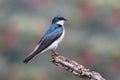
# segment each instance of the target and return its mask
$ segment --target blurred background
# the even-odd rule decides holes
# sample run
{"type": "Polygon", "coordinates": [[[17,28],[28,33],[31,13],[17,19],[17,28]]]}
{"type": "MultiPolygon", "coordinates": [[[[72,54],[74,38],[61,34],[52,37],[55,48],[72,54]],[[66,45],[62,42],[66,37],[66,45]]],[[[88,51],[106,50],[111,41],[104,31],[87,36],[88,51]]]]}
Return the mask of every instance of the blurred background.
{"type": "Polygon", "coordinates": [[[49,51],[44,53],[43,55],[38,56],[31,61],[27,64],[22,63],[22,62],[26,55],[32,51],[42,36],[49,27],[50,24],[53,17],[59,14],[65,16],[68,20],[65,24],[66,34],[64,39],[60,45],[58,46],[57,50],[61,55],[78,62],[86,67],[98,72],[105,78],[108,80],[120,80],[120,0],[65,0],[0,0],[0,80],[57,80],[89,80],[77,77],[68,72],[61,69],[52,64],[51,60],[51,56],[49,51]]]}

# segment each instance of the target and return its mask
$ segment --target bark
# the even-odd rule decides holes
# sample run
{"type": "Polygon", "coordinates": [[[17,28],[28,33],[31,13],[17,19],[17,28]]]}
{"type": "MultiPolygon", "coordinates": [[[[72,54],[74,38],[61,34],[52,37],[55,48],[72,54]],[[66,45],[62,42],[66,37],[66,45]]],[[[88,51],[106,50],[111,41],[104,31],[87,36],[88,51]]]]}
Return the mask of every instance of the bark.
{"type": "Polygon", "coordinates": [[[91,71],[83,66],[83,65],[77,63],[76,61],[68,59],[58,54],[57,52],[53,51],[52,52],[52,60],[53,64],[54,64],[59,67],[64,69],[65,70],[70,72],[76,76],[78,76],[82,78],[83,77],[89,78],[89,80],[107,80],[103,78],[98,72],[92,71],[91,71]]]}

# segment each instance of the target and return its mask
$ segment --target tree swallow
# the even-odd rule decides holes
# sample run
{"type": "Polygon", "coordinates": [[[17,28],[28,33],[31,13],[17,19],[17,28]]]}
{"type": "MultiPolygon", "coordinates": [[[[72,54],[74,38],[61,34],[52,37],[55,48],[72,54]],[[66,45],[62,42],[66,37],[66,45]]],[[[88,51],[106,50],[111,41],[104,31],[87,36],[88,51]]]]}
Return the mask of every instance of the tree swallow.
{"type": "Polygon", "coordinates": [[[46,51],[49,50],[54,51],[57,47],[60,42],[61,42],[64,37],[65,33],[64,24],[65,21],[67,21],[63,16],[57,15],[59,16],[54,17],[52,21],[52,23],[50,27],[43,37],[41,39],[33,51],[25,58],[23,62],[26,63],[27,63],[34,57],[40,53],[41,54],[46,51]]]}

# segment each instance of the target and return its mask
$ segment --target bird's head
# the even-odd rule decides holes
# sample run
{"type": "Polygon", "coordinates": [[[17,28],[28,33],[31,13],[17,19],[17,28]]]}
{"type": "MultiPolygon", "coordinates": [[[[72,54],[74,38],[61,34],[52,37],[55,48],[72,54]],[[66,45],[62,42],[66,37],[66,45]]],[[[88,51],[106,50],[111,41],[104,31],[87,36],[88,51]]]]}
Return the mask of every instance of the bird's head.
{"type": "Polygon", "coordinates": [[[62,16],[58,15],[59,16],[55,16],[52,21],[52,24],[57,24],[64,25],[64,22],[68,20],[66,19],[62,16]]]}

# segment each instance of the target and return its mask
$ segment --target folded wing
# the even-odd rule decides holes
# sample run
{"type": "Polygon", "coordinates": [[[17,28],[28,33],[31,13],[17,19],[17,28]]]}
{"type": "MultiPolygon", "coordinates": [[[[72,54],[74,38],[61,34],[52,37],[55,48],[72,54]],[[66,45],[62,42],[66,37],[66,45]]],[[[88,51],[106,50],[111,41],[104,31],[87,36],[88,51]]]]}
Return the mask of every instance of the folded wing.
{"type": "Polygon", "coordinates": [[[55,41],[62,35],[63,29],[60,27],[55,27],[57,28],[52,29],[54,28],[50,28],[47,32],[42,38],[39,42],[38,44],[32,52],[25,58],[23,62],[26,63],[27,63],[35,56],[40,53],[53,43],[55,41]]]}

